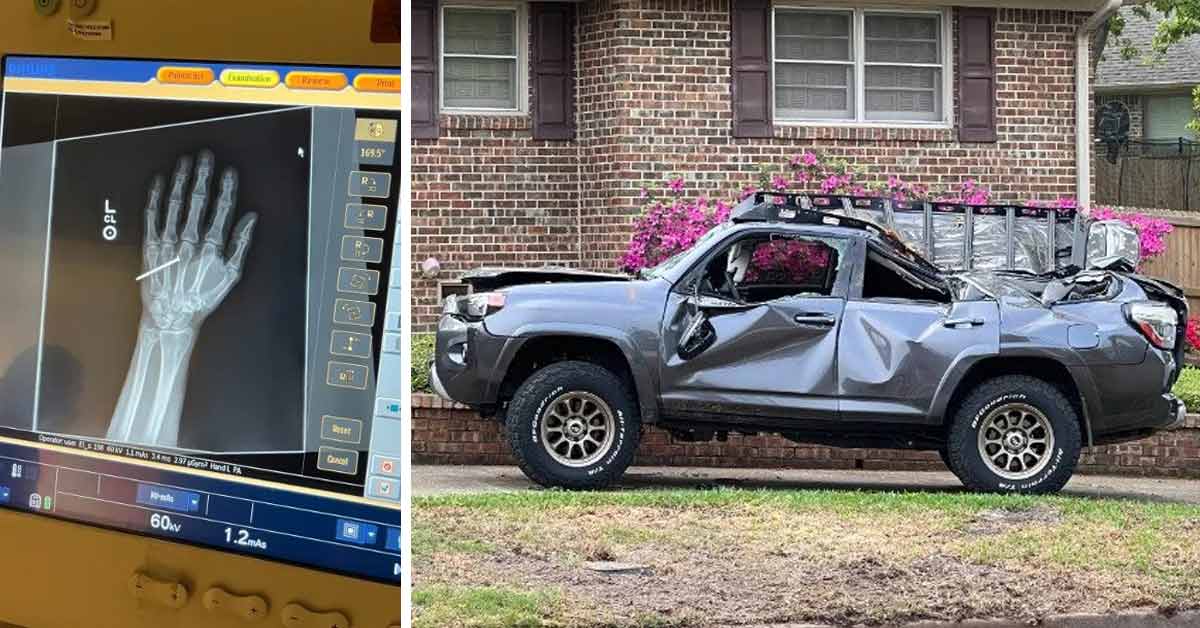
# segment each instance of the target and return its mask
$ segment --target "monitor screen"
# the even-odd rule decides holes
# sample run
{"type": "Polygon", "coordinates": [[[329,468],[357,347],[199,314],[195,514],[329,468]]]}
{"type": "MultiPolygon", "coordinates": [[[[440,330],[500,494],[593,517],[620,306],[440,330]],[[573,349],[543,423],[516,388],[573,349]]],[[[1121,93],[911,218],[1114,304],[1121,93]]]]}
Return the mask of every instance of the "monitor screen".
{"type": "Polygon", "coordinates": [[[399,582],[401,420],[399,160],[400,78],[398,69],[8,56],[4,59],[0,135],[0,505],[375,579],[399,582]]]}

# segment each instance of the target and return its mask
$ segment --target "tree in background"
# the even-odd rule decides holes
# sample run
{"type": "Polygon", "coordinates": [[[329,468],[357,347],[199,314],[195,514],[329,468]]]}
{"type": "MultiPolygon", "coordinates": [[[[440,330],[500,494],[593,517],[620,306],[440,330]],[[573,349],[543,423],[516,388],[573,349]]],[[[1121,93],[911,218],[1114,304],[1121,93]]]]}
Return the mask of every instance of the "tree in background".
{"type": "MultiPolygon", "coordinates": [[[[1097,61],[1103,53],[1110,38],[1116,44],[1122,57],[1131,59],[1141,54],[1151,63],[1161,59],[1169,52],[1170,47],[1192,36],[1200,35],[1200,0],[1151,0],[1130,6],[1136,19],[1151,21],[1161,15],[1162,19],[1158,23],[1148,51],[1139,50],[1135,42],[1123,35],[1127,19],[1119,10],[1108,19],[1106,26],[1097,33],[1096,46],[1100,54],[1096,55],[1097,61]]],[[[1200,135],[1200,118],[1196,115],[1200,110],[1200,85],[1193,89],[1193,118],[1188,127],[1200,135]]]]}

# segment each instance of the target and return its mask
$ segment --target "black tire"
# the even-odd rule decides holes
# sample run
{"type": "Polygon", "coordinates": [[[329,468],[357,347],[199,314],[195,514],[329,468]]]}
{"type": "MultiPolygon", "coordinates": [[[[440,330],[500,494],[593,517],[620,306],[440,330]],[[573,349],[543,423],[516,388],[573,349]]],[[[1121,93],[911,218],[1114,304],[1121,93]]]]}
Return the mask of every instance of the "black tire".
{"type": "MultiPolygon", "coordinates": [[[[534,373],[517,390],[507,409],[506,427],[509,441],[520,468],[531,480],[542,486],[572,489],[595,489],[610,486],[620,478],[633,460],[640,441],[641,429],[640,409],[633,395],[616,375],[601,366],[582,361],[565,361],[549,365],[534,373]],[[570,466],[556,459],[543,436],[543,423],[551,410],[550,404],[566,399],[570,395],[590,395],[607,405],[613,423],[611,440],[594,462],[580,466],[570,466]]],[[[576,449],[567,446],[572,455],[576,449]]],[[[588,462],[584,456],[578,463],[588,462]]]]}
{"type": "MultiPolygon", "coordinates": [[[[1078,416],[1070,401],[1054,385],[1030,376],[1010,375],[987,380],[967,395],[954,411],[947,447],[950,468],[970,490],[989,492],[1041,494],[1057,492],[1066,484],[1074,472],[1080,456],[1082,439],[1078,416]],[[999,452],[1008,434],[992,428],[982,439],[980,432],[993,424],[991,418],[1008,414],[1001,408],[1009,410],[1023,422],[1028,411],[1028,423],[1038,423],[1039,415],[1045,419],[1053,439],[1053,447],[1043,448],[1045,461],[1041,467],[1031,463],[1026,471],[1034,471],[1029,477],[1017,478],[1005,477],[985,460],[985,451],[999,452]],[[1001,445],[980,444],[984,439],[1001,439],[1001,445]]],[[[1043,456],[1033,456],[1013,463],[1018,469],[1029,460],[1041,460],[1043,456]]],[[[998,457],[997,469],[1015,456],[998,457]]],[[[1046,438],[1044,427],[1040,438],[1046,438]]]]}

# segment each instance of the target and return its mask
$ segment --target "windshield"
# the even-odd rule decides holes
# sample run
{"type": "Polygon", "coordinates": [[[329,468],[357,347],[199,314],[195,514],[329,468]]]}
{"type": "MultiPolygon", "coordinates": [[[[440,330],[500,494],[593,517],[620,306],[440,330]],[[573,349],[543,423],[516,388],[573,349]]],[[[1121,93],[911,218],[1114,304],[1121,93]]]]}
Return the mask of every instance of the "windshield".
{"type": "Polygon", "coordinates": [[[642,269],[638,274],[639,278],[646,279],[656,278],[678,265],[692,251],[713,240],[718,239],[721,234],[733,227],[733,221],[727,221],[717,225],[703,235],[690,247],[670,257],[653,267],[642,269]]]}

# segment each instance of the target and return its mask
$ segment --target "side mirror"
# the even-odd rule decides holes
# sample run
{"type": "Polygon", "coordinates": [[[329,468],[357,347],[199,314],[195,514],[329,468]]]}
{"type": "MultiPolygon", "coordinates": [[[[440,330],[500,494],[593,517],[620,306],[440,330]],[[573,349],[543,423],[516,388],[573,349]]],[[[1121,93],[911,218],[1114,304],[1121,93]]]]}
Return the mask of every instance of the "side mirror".
{"type": "Polygon", "coordinates": [[[1122,221],[1114,220],[1093,221],[1089,226],[1087,234],[1084,265],[1087,268],[1111,268],[1116,260],[1128,263],[1130,267],[1136,268],[1141,261],[1139,237],[1135,229],[1122,221]]]}

